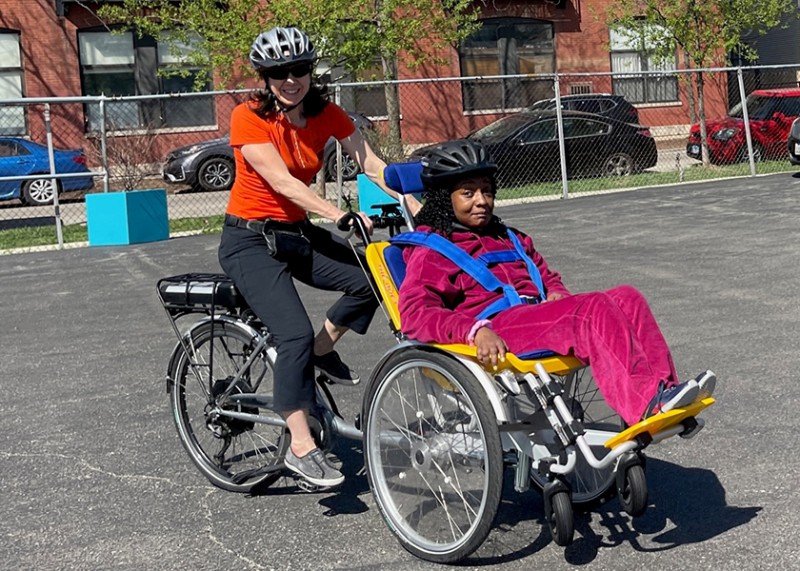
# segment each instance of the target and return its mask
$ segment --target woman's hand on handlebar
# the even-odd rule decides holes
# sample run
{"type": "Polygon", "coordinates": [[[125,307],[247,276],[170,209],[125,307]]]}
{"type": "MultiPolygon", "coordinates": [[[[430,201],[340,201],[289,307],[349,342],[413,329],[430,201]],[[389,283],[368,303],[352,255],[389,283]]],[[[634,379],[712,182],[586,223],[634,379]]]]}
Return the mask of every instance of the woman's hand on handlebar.
{"type": "Polygon", "coordinates": [[[355,232],[364,239],[363,232],[366,231],[366,236],[371,236],[373,232],[373,221],[363,212],[349,212],[346,213],[336,221],[336,225],[339,230],[345,231],[349,230],[354,226],[355,232]]]}

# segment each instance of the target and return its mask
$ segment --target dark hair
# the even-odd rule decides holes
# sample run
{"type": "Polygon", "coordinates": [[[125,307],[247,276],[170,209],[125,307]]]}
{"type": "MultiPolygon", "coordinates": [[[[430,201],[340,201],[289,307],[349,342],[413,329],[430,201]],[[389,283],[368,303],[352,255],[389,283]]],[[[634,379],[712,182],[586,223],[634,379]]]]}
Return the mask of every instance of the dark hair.
{"type": "MultiPolygon", "coordinates": [[[[452,204],[451,194],[453,189],[439,189],[426,192],[423,206],[414,218],[415,226],[425,225],[430,227],[436,232],[450,238],[457,223],[452,204]]],[[[488,235],[503,232],[503,224],[501,219],[494,214],[489,223],[480,232],[488,235]]]]}
{"type": "MultiPolygon", "coordinates": [[[[313,117],[319,115],[330,101],[326,83],[319,80],[312,75],[312,81],[308,92],[303,99],[303,114],[307,117],[313,117]]],[[[257,103],[255,113],[264,119],[269,115],[281,111],[282,107],[278,101],[277,97],[273,94],[269,87],[269,78],[266,72],[258,73],[266,84],[265,88],[258,91],[250,98],[257,103]]]]}

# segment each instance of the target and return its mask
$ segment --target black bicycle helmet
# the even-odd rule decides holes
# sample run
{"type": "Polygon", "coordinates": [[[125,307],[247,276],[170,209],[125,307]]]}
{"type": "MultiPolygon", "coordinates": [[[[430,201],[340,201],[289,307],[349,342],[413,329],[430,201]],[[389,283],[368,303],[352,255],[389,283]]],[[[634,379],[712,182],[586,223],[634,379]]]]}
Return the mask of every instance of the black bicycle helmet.
{"type": "Polygon", "coordinates": [[[480,142],[463,139],[461,140],[449,141],[438,145],[426,153],[421,160],[422,166],[422,182],[426,187],[436,189],[448,189],[459,180],[469,176],[489,176],[494,182],[494,176],[497,170],[497,165],[490,161],[487,150],[480,142]]]}
{"type": "Polygon", "coordinates": [[[260,34],[251,45],[250,60],[256,70],[267,70],[304,63],[313,64],[316,59],[316,51],[313,44],[305,33],[294,27],[276,27],[260,34]]]}

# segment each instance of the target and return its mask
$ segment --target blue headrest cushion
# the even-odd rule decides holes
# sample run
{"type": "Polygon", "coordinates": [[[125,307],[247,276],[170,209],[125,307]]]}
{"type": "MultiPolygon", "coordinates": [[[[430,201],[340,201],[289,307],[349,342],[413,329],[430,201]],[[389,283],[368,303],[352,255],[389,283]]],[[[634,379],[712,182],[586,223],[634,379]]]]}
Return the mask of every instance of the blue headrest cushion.
{"type": "Polygon", "coordinates": [[[402,194],[416,194],[424,191],[421,177],[422,169],[422,165],[420,161],[413,161],[415,162],[398,163],[389,164],[384,170],[383,174],[386,185],[393,190],[402,194]]]}

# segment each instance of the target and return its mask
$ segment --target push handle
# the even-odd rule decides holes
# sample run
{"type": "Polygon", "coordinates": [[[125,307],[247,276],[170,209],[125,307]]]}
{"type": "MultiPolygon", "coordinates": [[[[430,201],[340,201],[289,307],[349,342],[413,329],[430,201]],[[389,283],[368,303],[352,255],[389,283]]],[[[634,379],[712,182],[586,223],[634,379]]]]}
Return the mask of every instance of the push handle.
{"type": "Polygon", "coordinates": [[[363,240],[365,245],[371,242],[370,238],[363,220],[356,212],[348,212],[337,221],[336,224],[337,228],[341,231],[346,232],[345,239],[349,240],[355,233],[363,240]]]}

